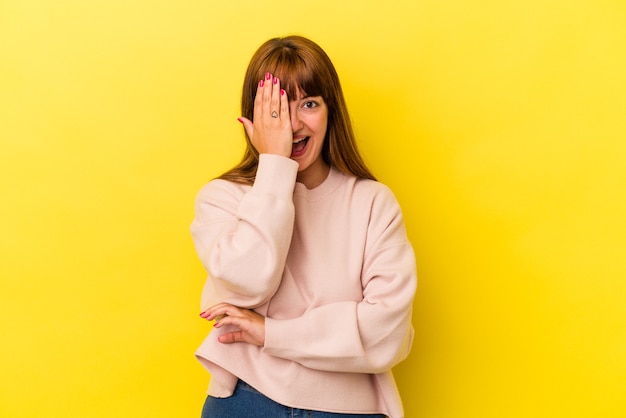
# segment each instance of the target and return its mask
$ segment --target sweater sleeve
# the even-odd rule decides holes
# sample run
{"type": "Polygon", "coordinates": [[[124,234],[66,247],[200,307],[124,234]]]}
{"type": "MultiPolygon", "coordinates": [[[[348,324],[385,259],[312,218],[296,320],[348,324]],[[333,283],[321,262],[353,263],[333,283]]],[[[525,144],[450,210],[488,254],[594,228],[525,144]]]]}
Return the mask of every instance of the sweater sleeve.
{"type": "Polygon", "coordinates": [[[298,165],[295,161],[275,155],[261,154],[255,180],[252,188],[240,187],[224,180],[213,180],[200,191],[196,199],[195,216],[191,226],[192,237],[200,259],[209,275],[202,293],[202,308],[205,309],[219,302],[225,302],[245,308],[253,308],[268,301],[279,286],[293,231],[294,217],[293,194],[298,165]]]}
{"type": "Polygon", "coordinates": [[[412,304],[417,284],[414,252],[406,236],[405,228],[400,209],[391,191],[385,188],[384,198],[377,201],[372,209],[362,273],[363,297],[362,301],[350,301],[330,303],[308,310],[301,317],[278,320],[266,317],[266,336],[264,352],[274,356],[291,360],[313,369],[329,371],[371,373],[380,373],[388,370],[408,356],[413,338],[413,329],[411,323],[412,304]]]}

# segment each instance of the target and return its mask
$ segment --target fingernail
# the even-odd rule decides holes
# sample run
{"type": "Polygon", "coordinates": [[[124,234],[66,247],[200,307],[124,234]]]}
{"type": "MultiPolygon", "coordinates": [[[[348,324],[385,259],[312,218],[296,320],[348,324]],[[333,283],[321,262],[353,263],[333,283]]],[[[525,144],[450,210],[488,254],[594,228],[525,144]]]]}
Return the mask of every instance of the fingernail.
{"type": "Polygon", "coordinates": [[[271,73],[267,72],[266,75],[266,80],[270,80],[272,76],[271,73]]]}
{"type": "Polygon", "coordinates": [[[284,89],[281,89],[280,93],[281,95],[285,95],[285,93],[286,93],[284,89]]]}
{"type": "Polygon", "coordinates": [[[273,82],[275,84],[279,83],[278,82],[278,78],[276,77],[274,77],[273,82]]]}
{"type": "Polygon", "coordinates": [[[243,124],[244,123],[242,119],[243,118],[237,118],[238,121],[243,124]]]}
{"type": "Polygon", "coordinates": [[[263,87],[264,85],[264,80],[260,80],[259,85],[259,87],[263,87]]]}

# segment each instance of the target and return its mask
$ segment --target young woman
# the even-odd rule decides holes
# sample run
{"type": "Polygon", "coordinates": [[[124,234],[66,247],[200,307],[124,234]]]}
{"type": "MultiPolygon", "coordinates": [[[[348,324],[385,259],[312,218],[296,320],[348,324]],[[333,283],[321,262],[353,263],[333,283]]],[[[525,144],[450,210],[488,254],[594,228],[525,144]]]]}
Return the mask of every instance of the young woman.
{"type": "Polygon", "coordinates": [[[408,356],[412,341],[411,311],[416,284],[414,254],[406,235],[401,211],[391,190],[375,180],[359,154],[336,71],[326,53],[315,43],[303,37],[293,36],[268,40],[253,55],[244,80],[241,118],[248,144],[243,158],[237,166],[206,185],[197,196],[195,217],[191,229],[196,249],[209,274],[202,294],[202,318],[215,321],[214,327],[195,355],[211,374],[210,386],[202,414],[202,418],[283,417],[403,417],[402,404],[390,369],[408,356]]]}

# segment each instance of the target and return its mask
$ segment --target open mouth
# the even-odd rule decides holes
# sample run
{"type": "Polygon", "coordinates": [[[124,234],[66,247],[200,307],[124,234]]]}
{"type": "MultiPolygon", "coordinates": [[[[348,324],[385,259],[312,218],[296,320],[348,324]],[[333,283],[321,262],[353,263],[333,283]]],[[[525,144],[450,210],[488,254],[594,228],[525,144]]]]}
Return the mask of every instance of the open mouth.
{"type": "Polygon", "coordinates": [[[292,157],[296,157],[303,154],[310,138],[309,136],[305,136],[307,137],[300,138],[293,140],[292,145],[292,151],[291,155],[292,157]]]}

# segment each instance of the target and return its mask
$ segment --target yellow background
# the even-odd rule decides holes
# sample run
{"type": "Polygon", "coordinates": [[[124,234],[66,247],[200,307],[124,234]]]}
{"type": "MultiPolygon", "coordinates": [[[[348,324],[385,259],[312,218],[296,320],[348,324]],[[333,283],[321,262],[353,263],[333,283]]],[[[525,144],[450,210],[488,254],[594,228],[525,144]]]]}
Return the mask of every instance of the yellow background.
{"type": "Polygon", "coordinates": [[[204,274],[188,234],[195,194],[202,184],[237,162],[243,148],[242,128],[236,120],[243,73],[253,51],[268,37],[296,33],[311,37],[327,50],[340,74],[364,156],[380,179],[397,192],[418,260],[420,282],[415,307],[416,340],[411,358],[395,369],[408,418],[626,417],[626,4],[621,0],[432,1],[290,2],[170,0],[7,0],[0,2],[0,417],[198,417],[209,377],[192,355],[210,326],[197,317],[204,274]]]}

